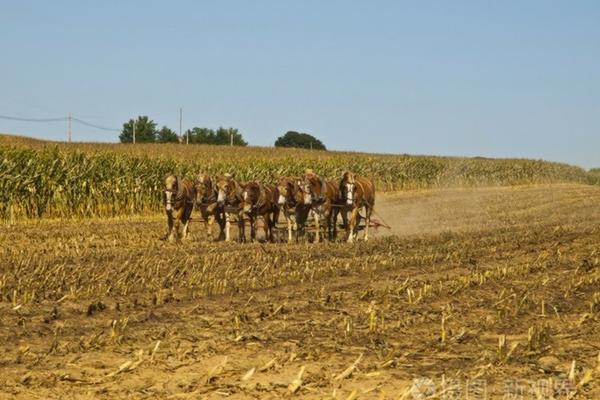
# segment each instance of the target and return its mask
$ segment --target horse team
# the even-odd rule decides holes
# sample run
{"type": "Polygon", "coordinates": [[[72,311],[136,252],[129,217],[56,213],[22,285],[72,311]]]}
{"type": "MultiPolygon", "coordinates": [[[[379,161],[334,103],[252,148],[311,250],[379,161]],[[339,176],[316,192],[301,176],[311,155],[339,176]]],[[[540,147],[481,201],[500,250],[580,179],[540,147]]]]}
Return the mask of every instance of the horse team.
{"type": "Polygon", "coordinates": [[[280,177],[275,185],[269,185],[254,181],[243,183],[239,182],[229,173],[215,178],[207,174],[199,174],[194,182],[170,174],[165,181],[165,205],[168,221],[168,239],[172,240],[181,236],[187,238],[189,230],[189,224],[194,206],[198,209],[204,222],[206,235],[209,239],[213,238],[214,224],[219,226],[219,239],[231,240],[231,223],[237,223],[240,242],[246,242],[246,219],[249,223],[251,240],[256,241],[257,219],[262,219],[266,241],[275,242],[274,229],[282,213],[286,222],[288,243],[297,240],[311,217],[314,224],[315,241],[321,241],[321,226],[326,227],[327,237],[330,241],[337,239],[338,215],[340,215],[346,232],[346,240],[351,243],[356,239],[360,222],[363,216],[360,212],[364,208],[365,229],[364,240],[368,240],[371,217],[375,203],[375,186],[371,180],[356,176],[347,170],[338,181],[325,180],[311,170],[307,170],[302,177],[280,177]]]}

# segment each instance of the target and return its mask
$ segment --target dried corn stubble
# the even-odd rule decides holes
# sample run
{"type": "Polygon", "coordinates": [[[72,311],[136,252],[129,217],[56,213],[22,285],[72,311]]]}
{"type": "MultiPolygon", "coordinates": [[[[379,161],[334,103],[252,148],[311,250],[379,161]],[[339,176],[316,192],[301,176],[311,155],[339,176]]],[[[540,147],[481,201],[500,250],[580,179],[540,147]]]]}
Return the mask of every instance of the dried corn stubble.
{"type": "Polygon", "coordinates": [[[455,376],[481,378],[497,385],[506,376],[537,380],[552,374],[569,375],[572,360],[576,360],[572,382],[581,397],[593,398],[598,389],[592,370],[597,362],[595,322],[599,315],[593,305],[600,281],[598,261],[597,193],[581,187],[558,188],[531,188],[520,205],[490,205],[498,219],[516,213],[523,224],[484,227],[475,231],[457,231],[382,238],[355,246],[338,243],[275,245],[266,245],[270,255],[252,245],[225,246],[194,241],[171,247],[151,236],[165,221],[142,220],[71,223],[18,224],[1,232],[0,252],[0,318],[7,329],[0,329],[1,355],[8,383],[2,390],[44,390],[46,382],[55,382],[59,394],[84,394],[97,378],[107,397],[123,397],[147,379],[167,382],[162,386],[143,386],[149,397],[166,398],[174,394],[182,398],[230,396],[262,398],[286,396],[302,365],[306,368],[293,395],[300,398],[326,398],[337,385],[337,398],[344,399],[355,390],[361,399],[377,395],[363,391],[379,386],[389,398],[401,398],[414,376],[455,376]],[[539,359],[550,354],[560,361],[553,369],[540,371],[539,359]],[[143,363],[133,370],[137,349],[143,349],[143,363]],[[499,335],[507,336],[498,363],[499,335]],[[25,368],[33,368],[30,379],[20,384],[25,368]],[[156,293],[171,293],[161,301],[152,301],[156,293]],[[541,298],[547,303],[545,316],[540,315],[541,298]],[[240,380],[256,367],[246,385],[240,380]],[[577,323],[584,313],[592,314],[581,324],[577,323]],[[89,304],[96,304],[97,309],[88,316],[89,304]],[[550,304],[559,311],[560,318],[550,311],[550,304]],[[361,361],[346,375],[362,352],[361,361]],[[229,360],[224,368],[219,368],[226,355],[229,360]],[[443,330],[446,343],[439,346],[443,330]],[[13,300],[22,307],[13,311],[13,300]],[[550,197],[564,200],[547,203],[550,197]],[[442,327],[440,309],[446,317],[442,327]],[[414,294],[409,302],[408,287],[414,294]]]}

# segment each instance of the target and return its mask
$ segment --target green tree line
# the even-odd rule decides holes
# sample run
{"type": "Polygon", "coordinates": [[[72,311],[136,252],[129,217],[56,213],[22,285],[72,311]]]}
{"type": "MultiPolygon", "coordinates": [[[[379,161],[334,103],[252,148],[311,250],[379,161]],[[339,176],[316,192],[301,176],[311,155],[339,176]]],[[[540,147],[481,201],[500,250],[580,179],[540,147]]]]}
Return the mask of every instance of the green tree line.
{"type": "Polygon", "coordinates": [[[186,131],[180,139],[176,132],[166,126],[159,129],[156,123],[147,116],[140,116],[136,119],[131,119],[124,123],[119,138],[121,143],[133,143],[134,134],[135,133],[135,143],[172,143],[187,142],[195,144],[207,144],[222,145],[247,146],[247,143],[240,132],[235,128],[228,128],[220,127],[215,130],[208,128],[195,127],[186,131]]]}
{"type": "MultiPolygon", "coordinates": [[[[135,143],[182,143],[201,144],[247,146],[248,144],[238,129],[221,127],[214,129],[203,127],[194,127],[185,131],[181,137],[173,130],[165,126],[159,129],[157,124],[147,116],[138,116],[137,119],[131,119],[124,123],[121,131],[119,137],[121,143],[133,143],[135,138],[135,143]]],[[[322,141],[307,133],[302,133],[295,131],[287,131],[285,134],[277,138],[274,144],[275,147],[284,147],[299,148],[319,150],[327,150],[322,141]]]]}

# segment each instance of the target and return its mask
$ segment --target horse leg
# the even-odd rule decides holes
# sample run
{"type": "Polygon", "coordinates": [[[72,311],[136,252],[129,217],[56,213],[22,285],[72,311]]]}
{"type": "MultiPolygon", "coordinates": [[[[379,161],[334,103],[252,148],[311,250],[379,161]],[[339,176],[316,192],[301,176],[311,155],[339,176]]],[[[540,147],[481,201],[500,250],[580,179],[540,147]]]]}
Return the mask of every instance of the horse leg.
{"type": "Polygon", "coordinates": [[[347,241],[350,237],[350,233],[349,218],[348,214],[350,213],[346,210],[342,210],[341,212],[342,216],[342,221],[346,235],[346,239],[347,241]]]}
{"type": "Polygon", "coordinates": [[[342,221],[342,228],[346,235],[346,238],[344,239],[347,239],[348,229],[348,218],[347,211],[344,209],[342,209],[337,212],[341,215],[342,221]]]}
{"type": "Polygon", "coordinates": [[[295,231],[295,238],[297,244],[299,241],[300,232],[302,228],[302,210],[301,206],[297,205],[295,212],[295,219],[294,223],[295,231]]]}
{"type": "Polygon", "coordinates": [[[185,220],[184,224],[183,222],[182,239],[186,239],[188,238],[189,228],[189,220],[185,220]]]}
{"type": "Polygon", "coordinates": [[[361,210],[357,209],[355,221],[354,226],[354,231],[353,235],[354,239],[358,240],[358,234],[362,220],[363,219],[360,213],[360,211],[361,210]]]}
{"type": "Polygon", "coordinates": [[[332,210],[331,214],[331,224],[332,224],[331,228],[330,241],[335,241],[337,238],[337,222],[339,211],[335,206],[332,210]]]}
{"type": "Polygon", "coordinates": [[[216,219],[219,226],[219,236],[218,240],[223,240],[225,233],[225,217],[224,212],[221,212],[221,210],[215,210],[215,214],[214,218],[216,219]]]}
{"type": "Polygon", "coordinates": [[[183,207],[178,210],[178,211],[175,218],[175,238],[176,240],[180,240],[182,235],[182,225],[185,215],[185,208],[183,207]]]}
{"type": "MultiPolygon", "coordinates": [[[[256,215],[254,218],[254,223],[255,239],[252,241],[257,242],[256,236],[256,232],[258,229],[258,225],[259,215],[256,215]]],[[[265,221],[263,216],[263,229],[266,222],[265,221]]]]}
{"type": "Polygon", "coordinates": [[[351,212],[351,213],[348,225],[349,225],[349,235],[347,240],[350,244],[351,243],[355,240],[354,239],[358,209],[357,207],[354,207],[351,212]]]}
{"type": "Polygon", "coordinates": [[[270,239],[269,235],[270,223],[270,219],[269,214],[267,214],[262,216],[263,225],[264,237],[265,241],[269,241],[270,239]]]}
{"type": "Polygon", "coordinates": [[[265,239],[265,241],[273,242],[273,238],[271,233],[271,216],[268,212],[267,214],[263,215],[263,227],[265,239]]]}
{"type": "Polygon", "coordinates": [[[184,209],[183,222],[183,239],[187,239],[188,238],[189,230],[189,223],[191,215],[192,209],[191,207],[184,209]]]}
{"type": "Polygon", "coordinates": [[[206,239],[210,241],[211,237],[212,239],[212,235],[213,225],[215,220],[215,216],[213,213],[209,213],[207,209],[203,209],[202,212],[202,217],[204,221],[205,227],[205,235],[206,239]]]}
{"type": "Polygon", "coordinates": [[[275,242],[275,233],[276,223],[274,217],[269,216],[269,234],[270,242],[273,243],[275,242]]]}
{"type": "Polygon", "coordinates": [[[313,211],[313,215],[315,223],[316,233],[315,238],[315,242],[318,243],[320,242],[320,233],[319,214],[315,211],[313,211]]]}
{"type": "Polygon", "coordinates": [[[205,235],[207,239],[210,235],[209,231],[210,229],[210,217],[207,210],[201,207],[200,209],[200,213],[203,221],[205,235]]]}
{"type": "Polygon", "coordinates": [[[292,221],[292,228],[294,231],[298,231],[299,227],[298,222],[298,214],[297,212],[293,214],[290,214],[290,218],[292,221]]]}
{"type": "Polygon", "coordinates": [[[225,213],[225,241],[228,242],[230,241],[230,229],[231,223],[230,218],[231,220],[230,213],[225,213]]]}
{"type": "Polygon", "coordinates": [[[174,225],[172,212],[167,212],[168,224],[168,230],[166,238],[170,241],[174,240],[173,239],[173,233],[174,225]]]}
{"type": "MultiPolygon", "coordinates": [[[[245,231],[245,222],[243,214],[241,211],[238,215],[238,221],[239,239],[241,243],[246,242],[245,231]]],[[[251,228],[252,230],[252,225],[251,228]]]]}
{"type": "Polygon", "coordinates": [[[331,241],[332,241],[333,235],[333,230],[332,221],[333,213],[331,207],[326,213],[325,215],[327,224],[327,228],[328,240],[331,241]]]}
{"type": "Polygon", "coordinates": [[[175,223],[173,234],[175,240],[179,240],[180,239],[180,235],[181,221],[180,216],[176,216],[174,225],[175,223]]]}
{"type": "Polygon", "coordinates": [[[213,227],[215,220],[215,216],[213,215],[207,215],[205,224],[206,226],[206,239],[210,241],[212,239],[213,233],[213,227]]]}
{"type": "MultiPolygon", "coordinates": [[[[271,218],[271,243],[275,243],[275,242],[279,241],[279,236],[280,236],[277,232],[277,220],[276,220],[273,218],[271,218]]],[[[277,211],[277,219],[279,219],[279,211],[277,211]]]]}
{"type": "Polygon", "coordinates": [[[253,217],[254,216],[250,216],[248,217],[250,224],[250,230],[251,242],[255,242],[256,240],[256,230],[257,218],[253,217]]]}
{"type": "Polygon", "coordinates": [[[371,219],[372,207],[368,205],[365,205],[365,219],[366,223],[365,228],[365,233],[364,240],[367,241],[368,241],[369,237],[369,228],[371,219]]]}
{"type": "Polygon", "coordinates": [[[294,213],[293,228],[295,232],[295,235],[296,243],[298,243],[300,235],[301,232],[303,228],[302,224],[303,212],[303,207],[299,205],[297,205],[294,213]]]}
{"type": "MultiPolygon", "coordinates": [[[[324,222],[324,227],[326,231],[327,235],[327,240],[331,241],[331,216],[329,211],[325,211],[323,214],[324,222]]],[[[325,241],[325,236],[324,239],[325,241]]]]}
{"type": "Polygon", "coordinates": [[[271,219],[271,237],[273,237],[272,241],[279,240],[279,234],[277,234],[277,238],[274,237],[279,220],[281,212],[281,210],[279,207],[275,207],[273,213],[273,215],[271,219]]]}
{"type": "Polygon", "coordinates": [[[292,241],[292,221],[291,216],[288,211],[285,211],[284,213],[287,224],[288,236],[288,243],[291,243],[292,241]]]}
{"type": "Polygon", "coordinates": [[[307,218],[310,211],[310,208],[308,208],[304,206],[299,206],[298,208],[297,206],[296,217],[296,240],[298,243],[299,236],[305,234],[305,227],[307,218]]]}
{"type": "Polygon", "coordinates": [[[351,213],[349,217],[348,223],[347,234],[347,241],[348,243],[352,243],[353,241],[353,232],[354,224],[353,213],[351,213]]]}

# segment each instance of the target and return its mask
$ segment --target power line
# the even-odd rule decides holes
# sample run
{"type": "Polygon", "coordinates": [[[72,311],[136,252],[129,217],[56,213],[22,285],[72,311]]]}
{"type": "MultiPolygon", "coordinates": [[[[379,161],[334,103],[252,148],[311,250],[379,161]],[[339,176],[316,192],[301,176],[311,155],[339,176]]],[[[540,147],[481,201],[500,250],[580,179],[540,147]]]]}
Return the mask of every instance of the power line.
{"type": "Polygon", "coordinates": [[[86,126],[102,130],[109,131],[113,131],[117,132],[121,130],[98,125],[80,119],[70,115],[66,117],[48,118],[30,118],[16,117],[4,115],[0,115],[0,119],[28,122],[54,122],[69,121],[71,120],[86,126]]]}
{"type": "Polygon", "coordinates": [[[74,117],[70,115],[68,117],[48,118],[32,118],[12,117],[9,115],[0,115],[0,119],[6,119],[10,121],[36,122],[54,122],[67,121],[72,120],[79,123],[90,127],[107,131],[119,132],[119,129],[109,128],[105,126],[97,125],[87,121],[74,117]]]}
{"type": "MultiPolygon", "coordinates": [[[[45,123],[43,122],[59,122],[68,121],[68,125],[67,132],[68,142],[71,142],[72,130],[72,123],[73,121],[80,124],[93,128],[101,130],[115,132],[119,132],[119,129],[115,129],[99,125],[79,119],[80,118],[73,117],[70,112],[67,117],[47,118],[27,118],[10,116],[4,115],[0,115],[0,119],[16,121],[45,123]]],[[[135,134],[135,124],[134,126],[134,136],[135,134]]]]}
{"type": "Polygon", "coordinates": [[[109,131],[119,132],[120,130],[118,129],[110,128],[98,125],[88,122],[82,120],[75,117],[72,117],[72,120],[81,124],[98,129],[102,130],[109,131]]]}
{"type": "Polygon", "coordinates": [[[8,116],[4,115],[0,115],[0,119],[19,121],[32,122],[51,122],[66,121],[68,117],[50,118],[25,118],[8,116]]]}

